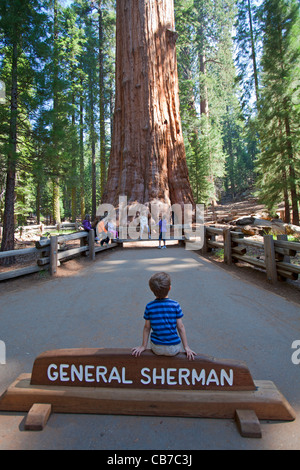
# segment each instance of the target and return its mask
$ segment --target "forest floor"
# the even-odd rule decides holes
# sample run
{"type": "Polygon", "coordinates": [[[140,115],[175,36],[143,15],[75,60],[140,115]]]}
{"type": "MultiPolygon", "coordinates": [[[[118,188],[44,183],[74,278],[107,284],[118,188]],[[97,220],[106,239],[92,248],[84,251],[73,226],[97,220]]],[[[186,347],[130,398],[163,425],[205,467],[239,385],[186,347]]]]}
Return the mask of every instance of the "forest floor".
{"type": "MultiPolygon", "coordinates": [[[[296,281],[288,280],[285,282],[280,282],[275,286],[266,282],[265,273],[262,269],[242,262],[238,262],[229,266],[224,263],[222,250],[216,250],[204,256],[215,264],[242,280],[245,280],[278,294],[279,295],[300,304],[300,278],[296,281]]],[[[237,218],[245,216],[262,216],[268,212],[265,206],[259,202],[257,198],[248,195],[245,199],[241,199],[236,201],[228,200],[215,206],[213,211],[212,206],[205,212],[205,223],[209,225],[212,224],[217,227],[225,227],[231,223],[231,218],[237,218]],[[227,223],[226,219],[229,219],[227,223]]],[[[248,254],[260,258],[263,254],[259,249],[248,247],[248,254]]],[[[251,235],[251,239],[262,241],[263,239],[262,235],[251,235]]],[[[295,258],[295,263],[300,264],[300,252],[295,258]]],[[[283,205],[279,205],[279,209],[283,209],[283,205]]]]}
{"type": "MultiPolygon", "coordinates": [[[[218,266],[236,276],[240,279],[250,282],[300,304],[300,280],[281,282],[274,286],[266,282],[264,271],[256,267],[239,262],[229,266],[224,263],[222,250],[216,250],[204,256],[218,266]]],[[[235,218],[257,214],[263,214],[266,210],[265,206],[259,203],[256,198],[249,196],[247,198],[236,201],[227,201],[215,206],[214,211],[209,207],[205,213],[205,224],[213,224],[218,227],[227,226],[225,221],[228,215],[233,215],[235,218]]],[[[42,282],[49,279],[49,274],[46,270],[41,272],[1,282],[0,285],[0,293],[5,291],[25,288],[33,282],[42,282]]],[[[57,273],[57,277],[71,276],[77,273],[80,269],[84,269],[90,261],[85,257],[79,257],[62,263],[57,273]]],[[[16,256],[14,265],[8,268],[0,265],[0,273],[11,269],[15,270],[32,264],[39,255],[16,256]]],[[[23,249],[35,246],[35,238],[40,239],[27,234],[27,238],[20,239],[16,239],[15,249],[23,249]]],[[[66,242],[69,249],[79,246],[79,240],[66,242]]],[[[262,255],[261,251],[251,247],[251,255],[259,257],[262,255]]],[[[262,236],[257,235],[250,237],[256,240],[262,240],[262,236]]],[[[100,256],[106,258],[109,252],[103,252],[100,256]]],[[[297,264],[300,263],[300,254],[298,254],[297,264]]]]}
{"type": "Polygon", "coordinates": [[[214,213],[211,206],[207,210],[205,214],[205,221],[221,220],[232,214],[234,216],[239,217],[244,216],[248,216],[259,213],[268,212],[265,206],[259,202],[257,198],[249,196],[244,199],[242,198],[236,201],[232,200],[227,200],[215,206],[214,213]]]}

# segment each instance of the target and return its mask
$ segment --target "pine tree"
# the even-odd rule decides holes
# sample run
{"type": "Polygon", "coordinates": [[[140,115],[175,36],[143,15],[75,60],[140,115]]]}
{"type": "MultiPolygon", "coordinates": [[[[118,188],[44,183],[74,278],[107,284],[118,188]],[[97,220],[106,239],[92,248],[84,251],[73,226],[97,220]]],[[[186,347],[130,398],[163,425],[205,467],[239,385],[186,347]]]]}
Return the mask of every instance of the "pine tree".
{"type": "Polygon", "coordinates": [[[175,5],[177,23],[179,52],[178,58],[180,79],[181,107],[183,111],[183,125],[187,150],[187,158],[191,182],[196,200],[207,203],[216,200],[224,176],[226,152],[222,134],[225,128],[223,123],[228,111],[232,114],[232,106],[228,101],[232,101],[235,92],[234,87],[234,78],[233,49],[231,31],[234,15],[234,2],[230,0],[219,0],[215,2],[206,2],[202,0],[191,0],[187,2],[176,0],[175,5]]]}
{"type": "Polygon", "coordinates": [[[89,21],[89,16],[91,9],[91,3],[87,0],[78,0],[73,3],[73,7],[77,15],[77,20],[78,28],[83,31],[85,39],[79,60],[79,97],[79,127],[78,131],[79,135],[79,164],[80,196],[80,216],[82,221],[85,217],[86,207],[85,175],[84,143],[84,134],[86,129],[84,116],[86,104],[86,95],[85,90],[88,89],[88,76],[86,72],[87,48],[88,38],[86,26],[89,21]]]}
{"type": "Polygon", "coordinates": [[[263,69],[262,78],[262,89],[259,115],[261,146],[261,154],[258,160],[257,166],[259,173],[258,185],[260,190],[262,200],[267,203],[270,209],[283,200],[285,201],[286,213],[286,221],[289,222],[290,218],[288,209],[290,201],[293,214],[293,223],[299,226],[299,209],[298,205],[299,197],[300,158],[299,151],[299,122],[300,118],[298,76],[300,61],[300,49],[298,40],[300,32],[300,20],[298,4],[296,0],[266,0],[261,9],[264,35],[262,65],[263,69]]]}
{"type": "MultiPolygon", "coordinates": [[[[63,63],[64,73],[64,81],[68,85],[65,92],[68,98],[68,103],[69,107],[68,116],[69,125],[68,132],[69,139],[65,148],[66,156],[66,161],[68,168],[67,174],[65,180],[65,184],[68,188],[66,194],[71,194],[71,210],[65,211],[65,215],[71,216],[71,218],[75,223],[77,214],[77,193],[80,159],[80,134],[78,131],[78,117],[80,113],[80,98],[83,92],[82,87],[81,80],[83,72],[81,68],[83,49],[86,39],[85,40],[83,29],[81,25],[78,21],[76,8],[71,6],[62,10],[62,20],[61,35],[63,39],[62,44],[62,49],[64,52],[65,59],[63,63]]],[[[65,207],[68,207],[68,201],[64,200],[65,207]]]]}
{"type": "MultiPolygon", "coordinates": [[[[83,176],[84,172],[83,149],[83,113],[85,113],[85,120],[89,142],[90,159],[87,164],[91,172],[89,179],[91,187],[91,207],[92,218],[95,217],[97,206],[101,198],[106,179],[107,151],[107,141],[106,120],[109,115],[107,111],[110,93],[107,88],[110,83],[108,79],[109,55],[114,34],[111,30],[114,23],[115,11],[112,16],[112,0],[96,0],[92,2],[85,0],[75,1],[74,6],[77,12],[78,22],[84,30],[85,42],[80,58],[80,68],[82,75],[82,87],[85,81],[85,92],[82,88],[80,103],[80,128],[80,154],[81,202],[81,213],[83,217],[83,176]]],[[[86,207],[90,206],[88,201],[86,207]]]]}
{"type": "MultiPolygon", "coordinates": [[[[36,66],[35,62],[39,54],[39,43],[38,38],[43,37],[42,28],[45,21],[45,15],[41,12],[42,8],[41,2],[34,0],[3,0],[0,5],[0,20],[1,42],[5,45],[10,56],[10,62],[11,66],[10,75],[10,92],[9,129],[8,129],[6,150],[7,160],[7,170],[3,232],[3,237],[1,247],[1,251],[14,250],[14,215],[16,175],[19,158],[18,125],[20,114],[21,99],[19,93],[19,87],[21,78],[20,73],[20,64],[25,57],[31,64],[32,70],[36,66]]],[[[12,262],[13,258],[6,258],[3,263],[8,264],[12,262]]]]}
{"type": "Polygon", "coordinates": [[[63,8],[57,0],[50,0],[48,14],[49,19],[48,24],[49,50],[40,79],[40,95],[42,99],[39,110],[39,118],[36,126],[37,130],[36,134],[42,141],[36,145],[43,148],[44,169],[52,183],[52,220],[56,223],[61,222],[61,209],[65,207],[65,214],[76,220],[77,204],[77,195],[74,189],[77,185],[77,176],[79,169],[79,133],[77,127],[77,117],[79,113],[81,86],[81,70],[79,65],[83,40],[81,30],[76,23],[77,16],[72,7],[63,8]]]}
{"type": "Polygon", "coordinates": [[[204,201],[206,192],[205,187],[205,173],[201,165],[200,149],[199,144],[200,123],[197,111],[197,104],[196,97],[198,96],[197,83],[197,57],[194,52],[194,44],[195,30],[193,25],[194,21],[194,9],[193,0],[184,1],[178,0],[175,3],[175,12],[176,30],[178,34],[177,46],[180,102],[180,107],[182,119],[183,130],[189,175],[195,201],[199,203],[204,201]]]}
{"type": "Polygon", "coordinates": [[[261,47],[259,21],[258,19],[257,8],[253,2],[253,0],[237,0],[237,7],[238,11],[236,21],[236,43],[238,48],[237,61],[237,66],[239,73],[239,79],[243,85],[244,95],[244,106],[248,106],[253,94],[254,94],[256,104],[259,99],[259,68],[258,53],[261,47]]]}

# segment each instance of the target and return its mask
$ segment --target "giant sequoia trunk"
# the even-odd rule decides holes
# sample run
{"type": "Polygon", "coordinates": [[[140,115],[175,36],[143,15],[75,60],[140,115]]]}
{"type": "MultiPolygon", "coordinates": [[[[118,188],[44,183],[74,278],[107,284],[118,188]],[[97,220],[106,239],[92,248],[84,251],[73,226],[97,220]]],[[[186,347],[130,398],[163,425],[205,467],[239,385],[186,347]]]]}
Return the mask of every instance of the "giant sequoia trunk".
{"type": "Polygon", "coordinates": [[[177,34],[174,30],[174,8],[172,0],[127,0],[117,2],[117,39],[116,62],[116,95],[112,145],[107,183],[102,202],[112,204],[116,207],[119,201],[119,196],[127,196],[128,204],[136,202],[143,204],[155,201],[171,204],[194,203],[188,176],[179,108],[179,97],[176,52],[175,46],[177,34]]]}

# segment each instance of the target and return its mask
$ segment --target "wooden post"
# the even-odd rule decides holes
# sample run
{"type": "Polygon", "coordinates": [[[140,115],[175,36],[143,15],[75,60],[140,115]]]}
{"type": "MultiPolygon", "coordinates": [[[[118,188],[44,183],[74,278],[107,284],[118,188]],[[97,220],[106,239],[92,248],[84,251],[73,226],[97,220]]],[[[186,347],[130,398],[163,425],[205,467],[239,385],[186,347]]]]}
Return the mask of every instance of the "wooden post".
{"type": "Polygon", "coordinates": [[[272,235],[265,235],[264,238],[264,247],[265,261],[267,276],[267,280],[272,283],[276,283],[278,279],[277,278],[277,272],[275,256],[274,240],[272,235]]]}
{"type": "MultiPolygon", "coordinates": [[[[284,262],[286,263],[290,263],[290,256],[278,253],[277,254],[278,261],[284,262]]],[[[277,240],[288,241],[288,238],[286,234],[280,234],[282,235],[277,235],[277,240]]],[[[285,282],[287,279],[287,277],[285,277],[281,274],[279,274],[278,277],[279,281],[285,282]]],[[[293,274],[292,272],[290,275],[291,276],[293,280],[294,279],[293,274]]]]}
{"type": "Polygon", "coordinates": [[[227,228],[223,230],[224,246],[224,260],[225,264],[230,265],[232,264],[232,258],[231,239],[231,228],[227,228]]]}
{"type": "MultiPolygon", "coordinates": [[[[282,261],[286,263],[290,263],[290,256],[286,255],[282,255],[278,254],[278,258],[282,261]]],[[[288,238],[286,234],[280,234],[282,235],[277,235],[277,240],[288,241],[288,238]]]]}
{"type": "Polygon", "coordinates": [[[50,416],[52,409],[52,404],[41,404],[37,403],[33,404],[29,411],[25,422],[24,429],[34,431],[39,431],[43,430],[50,416]]]}
{"type": "MultiPolygon", "coordinates": [[[[215,234],[214,234],[207,232],[206,233],[206,248],[207,252],[211,252],[213,248],[208,246],[207,245],[207,241],[215,241],[215,234]]],[[[213,228],[216,226],[212,225],[209,227],[213,228]]]]}
{"type": "Polygon", "coordinates": [[[236,410],[235,418],[241,435],[242,437],[255,438],[262,438],[262,433],[259,421],[256,414],[254,410],[236,410]]]}
{"type": "MultiPolygon", "coordinates": [[[[84,246],[88,245],[89,242],[88,233],[87,236],[82,238],[80,238],[80,247],[84,247],[84,246]]],[[[87,252],[88,251],[84,251],[83,253],[82,251],[82,256],[86,256],[85,257],[88,255],[87,252]]]]}
{"type": "Polygon", "coordinates": [[[57,271],[58,259],[58,255],[57,257],[58,251],[58,237],[56,236],[51,236],[50,239],[50,275],[55,275],[57,271]]]}
{"type": "Polygon", "coordinates": [[[95,234],[94,230],[90,230],[89,233],[88,239],[89,247],[89,254],[90,260],[95,260],[95,234]]]}
{"type": "Polygon", "coordinates": [[[204,241],[203,239],[203,245],[200,251],[202,255],[205,255],[207,252],[207,233],[206,226],[204,226],[203,229],[204,229],[203,232],[204,241]]]}

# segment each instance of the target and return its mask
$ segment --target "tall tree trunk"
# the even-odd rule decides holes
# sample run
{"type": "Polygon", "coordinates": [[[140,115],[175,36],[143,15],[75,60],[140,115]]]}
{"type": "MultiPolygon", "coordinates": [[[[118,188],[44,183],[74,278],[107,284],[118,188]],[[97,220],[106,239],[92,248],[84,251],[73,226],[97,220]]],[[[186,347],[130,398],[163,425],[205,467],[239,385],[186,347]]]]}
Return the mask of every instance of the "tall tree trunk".
{"type": "Polygon", "coordinates": [[[288,106],[285,98],[284,100],[284,106],[286,114],[285,119],[286,144],[287,152],[289,159],[289,182],[291,197],[293,217],[293,224],[299,225],[299,216],[298,199],[296,181],[295,164],[295,160],[292,143],[291,138],[292,140],[290,124],[290,120],[288,114],[288,106]]]}
{"type": "Polygon", "coordinates": [[[295,171],[294,164],[289,165],[289,172],[290,178],[291,184],[290,182],[291,190],[292,210],[293,216],[292,220],[294,225],[299,225],[299,218],[298,199],[296,183],[296,176],[295,171]]]}
{"type": "Polygon", "coordinates": [[[137,202],[144,203],[159,201],[169,204],[194,203],[189,181],[180,116],[176,50],[175,46],[177,34],[174,30],[174,6],[172,0],[139,0],[117,1],[117,38],[116,61],[116,96],[112,143],[107,184],[102,201],[118,206],[119,196],[126,196],[129,203],[137,202]]]}
{"type": "MultiPolygon", "coordinates": [[[[200,112],[202,117],[204,116],[207,121],[207,126],[205,126],[204,133],[208,133],[209,157],[209,163],[210,173],[208,178],[211,184],[214,189],[214,193],[211,199],[211,203],[213,214],[215,214],[216,197],[215,196],[215,180],[213,172],[211,169],[212,165],[212,160],[213,156],[210,147],[211,147],[210,142],[210,130],[209,109],[208,92],[206,82],[206,77],[207,73],[206,68],[206,57],[204,49],[199,55],[200,70],[201,76],[203,83],[200,90],[200,112]]],[[[201,28],[200,37],[203,37],[204,33],[202,27],[201,28]]]]}
{"type": "Polygon", "coordinates": [[[52,207],[53,224],[60,224],[61,222],[60,209],[60,193],[59,178],[57,177],[53,179],[52,207]]]}
{"type": "Polygon", "coordinates": [[[90,108],[90,132],[91,154],[91,169],[92,191],[92,220],[94,220],[96,215],[96,157],[96,139],[94,109],[94,96],[93,83],[90,77],[89,84],[89,90],[90,100],[89,104],[90,108]]]}
{"type": "Polygon", "coordinates": [[[229,108],[227,105],[227,118],[225,122],[225,126],[227,126],[227,137],[228,159],[228,170],[227,172],[228,178],[230,182],[230,190],[232,198],[233,200],[235,195],[236,189],[235,167],[235,160],[233,148],[232,135],[231,121],[231,117],[229,113],[229,108]]]}
{"type": "MultiPolygon", "coordinates": [[[[8,154],[6,187],[5,200],[5,206],[3,224],[3,234],[1,246],[1,251],[7,251],[14,250],[14,210],[15,192],[16,170],[17,148],[17,124],[18,102],[18,48],[16,40],[12,48],[12,76],[11,99],[10,119],[9,140],[9,150],[8,154]]],[[[9,265],[13,263],[15,259],[12,257],[2,259],[1,265],[9,265]]]]}
{"type": "Polygon", "coordinates": [[[77,147],[75,139],[76,133],[76,129],[75,106],[75,95],[73,90],[72,99],[72,129],[74,133],[72,136],[72,179],[71,202],[71,216],[72,222],[76,222],[77,210],[77,160],[76,156],[77,152],[77,147]]]}
{"type": "Polygon", "coordinates": [[[104,190],[106,178],[106,161],[105,128],[105,118],[104,95],[104,71],[103,48],[103,17],[101,7],[102,0],[99,0],[98,9],[98,27],[99,49],[99,100],[100,122],[100,195],[102,196],[104,190]]]}
{"type": "Polygon", "coordinates": [[[41,205],[41,185],[39,181],[37,181],[36,192],[36,210],[37,224],[40,224],[41,220],[41,213],[40,209],[41,205]]]}
{"type": "MultiPolygon", "coordinates": [[[[195,175],[193,179],[193,191],[195,202],[199,202],[200,198],[200,185],[199,164],[198,157],[200,152],[199,147],[199,130],[196,124],[197,120],[197,113],[194,92],[192,82],[191,61],[188,61],[182,71],[182,75],[185,81],[190,84],[188,89],[187,96],[188,98],[187,103],[189,115],[193,123],[189,130],[187,137],[192,150],[194,155],[193,168],[193,174],[195,175]]],[[[183,55],[186,59],[191,57],[191,47],[184,47],[182,50],[183,55]]]]}
{"type": "Polygon", "coordinates": [[[80,138],[79,136],[80,141],[79,145],[80,149],[80,204],[81,220],[84,220],[85,214],[85,207],[84,186],[84,153],[83,132],[83,125],[84,127],[83,120],[83,80],[81,77],[81,85],[80,106],[80,138]]]}
{"type": "Polygon", "coordinates": [[[257,67],[256,50],[255,43],[253,26],[252,9],[251,0],[248,0],[248,4],[247,6],[248,10],[249,24],[250,32],[251,48],[252,52],[251,54],[253,67],[254,81],[255,85],[256,101],[258,104],[259,100],[259,95],[258,74],[257,67]]]}
{"type": "Polygon", "coordinates": [[[290,222],[290,212],[289,197],[287,183],[287,177],[286,172],[284,169],[282,172],[282,178],[284,182],[283,194],[284,198],[285,213],[284,218],[284,222],[289,224],[290,222]]]}
{"type": "Polygon", "coordinates": [[[201,87],[200,92],[201,99],[200,100],[200,109],[201,115],[205,115],[208,119],[209,115],[209,111],[208,96],[207,86],[205,82],[206,80],[206,57],[204,51],[203,52],[199,54],[199,58],[201,77],[204,82],[201,87]]]}
{"type": "MultiPolygon", "coordinates": [[[[284,203],[285,209],[284,222],[289,224],[291,221],[290,213],[289,194],[288,189],[289,191],[288,183],[287,172],[285,167],[282,171],[283,191],[284,203]]],[[[284,153],[285,155],[284,146],[284,142],[282,130],[282,121],[283,120],[279,119],[279,125],[278,127],[280,135],[280,145],[281,157],[283,161],[284,159],[284,153]]]]}
{"type": "MultiPolygon", "coordinates": [[[[54,69],[53,84],[53,110],[54,114],[53,131],[53,147],[56,151],[58,147],[58,99],[59,101],[58,94],[58,0],[54,0],[53,6],[54,12],[54,52],[53,65],[54,69]]],[[[53,201],[52,214],[54,223],[61,224],[60,207],[60,197],[59,176],[53,178],[53,201]]]]}

